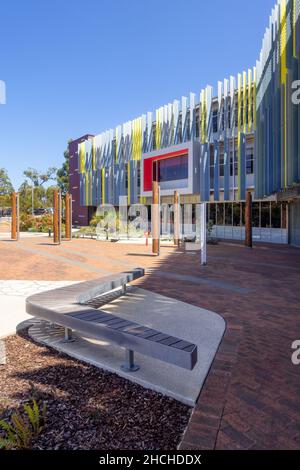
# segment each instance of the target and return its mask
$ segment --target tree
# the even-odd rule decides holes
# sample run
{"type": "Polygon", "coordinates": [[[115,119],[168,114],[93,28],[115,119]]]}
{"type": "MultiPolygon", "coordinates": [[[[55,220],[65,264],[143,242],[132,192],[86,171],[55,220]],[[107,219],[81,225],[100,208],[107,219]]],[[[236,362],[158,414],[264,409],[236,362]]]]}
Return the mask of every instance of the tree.
{"type": "Polygon", "coordinates": [[[44,172],[40,172],[33,168],[29,168],[23,172],[24,176],[27,178],[24,182],[19,188],[20,196],[20,208],[22,212],[28,212],[31,210],[32,213],[34,213],[34,207],[36,209],[45,207],[47,203],[47,192],[43,185],[47,182],[51,180],[56,180],[56,175],[57,169],[54,167],[50,167],[44,172]],[[27,181],[29,180],[31,184],[27,181]]]}
{"type": "Polygon", "coordinates": [[[11,194],[14,190],[13,186],[7,172],[4,168],[0,168],[0,207],[5,207],[10,206],[10,196],[11,194]]]}
{"type": "MultiPolygon", "coordinates": [[[[64,152],[64,161],[62,165],[62,167],[57,170],[57,182],[58,186],[61,190],[62,194],[66,194],[69,190],[69,146],[64,152]]],[[[71,138],[68,142],[69,145],[72,141],[72,139],[71,138]]]]}
{"type": "Polygon", "coordinates": [[[44,172],[39,172],[35,169],[33,168],[29,168],[23,172],[24,176],[30,180],[32,184],[35,188],[38,187],[42,186],[47,182],[51,180],[55,180],[56,179],[56,175],[57,169],[54,167],[50,167],[43,173],[44,172]]]}
{"type": "Polygon", "coordinates": [[[41,186],[39,187],[35,187],[33,192],[33,187],[26,179],[19,188],[20,200],[19,198],[20,204],[20,212],[23,213],[23,212],[28,213],[32,212],[32,204],[36,208],[40,208],[44,207],[45,196],[46,192],[45,188],[41,186]]]}

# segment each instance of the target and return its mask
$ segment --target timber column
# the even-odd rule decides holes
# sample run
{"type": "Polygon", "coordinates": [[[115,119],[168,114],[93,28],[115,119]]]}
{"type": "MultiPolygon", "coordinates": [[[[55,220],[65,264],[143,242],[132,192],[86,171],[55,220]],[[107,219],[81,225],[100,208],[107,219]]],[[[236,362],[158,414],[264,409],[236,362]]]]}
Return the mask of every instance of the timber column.
{"type": "Polygon", "coordinates": [[[65,200],[65,234],[66,240],[71,240],[72,238],[72,196],[68,193],[66,193],[65,200]]]}
{"type": "Polygon", "coordinates": [[[246,197],[245,218],[245,245],[250,248],[254,247],[253,246],[252,231],[252,195],[250,191],[248,191],[246,197]]]}
{"type": "Polygon", "coordinates": [[[152,206],[152,252],[155,254],[159,255],[160,253],[160,203],[159,198],[160,200],[159,194],[160,190],[159,189],[159,185],[157,181],[153,181],[152,190],[153,197],[152,206]]]}
{"type": "Polygon", "coordinates": [[[61,195],[60,191],[56,190],[54,191],[53,208],[54,211],[53,216],[53,241],[56,245],[61,243],[61,195]]]}
{"type": "Polygon", "coordinates": [[[12,192],[11,202],[12,212],[11,233],[11,239],[15,241],[19,240],[19,194],[15,192],[13,194],[12,192]]]}

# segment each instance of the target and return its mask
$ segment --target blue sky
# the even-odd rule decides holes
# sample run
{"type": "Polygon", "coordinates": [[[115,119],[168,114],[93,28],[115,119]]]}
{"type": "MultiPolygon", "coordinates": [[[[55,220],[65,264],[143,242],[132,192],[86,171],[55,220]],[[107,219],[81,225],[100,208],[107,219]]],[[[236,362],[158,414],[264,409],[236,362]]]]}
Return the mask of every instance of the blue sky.
{"type": "Polygon", "coordinates": [[[30,0],[0,0],[0,79],[7,83],[7,104],[0,107],[0,167],[6,167],[16,188],[23,182],[22,171],[30,166],[42,170],[50,166],[60,166],[68,139],[78,137],[86,133],[98,133],[156,108],[193,91],[198,95],[203,86],[210,84],[216,89],[217,81],[254,65],[259,53],[263,35],[274,0],[30,0]]]}

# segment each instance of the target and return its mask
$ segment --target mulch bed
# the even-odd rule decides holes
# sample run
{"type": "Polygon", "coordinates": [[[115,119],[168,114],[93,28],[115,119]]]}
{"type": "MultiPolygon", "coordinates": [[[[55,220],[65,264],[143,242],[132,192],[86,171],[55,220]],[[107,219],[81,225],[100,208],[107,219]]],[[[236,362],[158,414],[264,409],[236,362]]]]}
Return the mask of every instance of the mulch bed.
{"type": "Polygon", "coordinates": [[[28,337],[27,332],[23,330],[22,334],[11,336],[5,340],[7,357],[7,363],[0,366],[0,403],[1,409],[0,418],[7,417],[12,409],[22,409],[23,404],[35,397],[39,403],[47,402],[47,409],[45,427],[33,444],[33,449],[96,449],[100,450],[123,449],[172,450],[177,448],[190,417],[191,408],[172,399],[163,396],[110,373],[88,365],[33,342],[28,337]]]}

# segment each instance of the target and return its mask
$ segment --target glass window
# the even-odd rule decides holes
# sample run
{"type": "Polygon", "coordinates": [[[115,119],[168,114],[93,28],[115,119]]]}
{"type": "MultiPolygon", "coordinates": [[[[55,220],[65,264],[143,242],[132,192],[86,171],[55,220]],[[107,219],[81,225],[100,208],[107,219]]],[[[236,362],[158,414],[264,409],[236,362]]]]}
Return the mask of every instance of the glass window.
{"type": "Polygon", "coordinates": [[[156,150],[156,126],[157,125],[153,124],[152,129],[152,150],[156,150]]]}
{"type": "Polygon", "coordinates": [[[261,205],[261,227],[264,228],[270,228],[270,202],[262,202],[261,205]]]}
{"type": "Polygon", "coordinates": [[[233,176],[233,167],[234,169],[234,176],[237,176],[238,174],[238,166],[237,153],[236,148],[234,153],[234,155],[232,150],[230,153],[230,175],[233,176]]]}
{"type": "Polygon", "coordinates": [[[253,174],[254,172],[254,151],[253,147],[246,149],[246,174],[253,174]]]}
{"type": "Polygon", "coordinates": [[[232,104],[228,103],[228,117],[227,115],[228,121],[228,127],[230,130],[231,126],[231,105],[232,104]]]}
{"type": "Polygon", "coordinates": [[[234,175],[237,176],[238,176],[238,156],[237,149],[235,149],[234,162],[234,175]]]}
{"type": "Polygon", "coordinates": [[[213,188],[214,186],[214,148],[211,144],[210,149],[210,187],[213,188]]]}
{"type": "Polygon", "coordinates": [[[271,205],[271,228],[275,228],[280,229],[281,227],[281,205],[274,202],[272,202],[271,205]]]}
{"type": "Polygon", "coordinates": [[[222,131],[224,131],[225,127],[225,114],[224,109],[224,105],[223,103],[222,114],[221,120],[222,126],[222,131]]]}
{"type": "Polygon", "coordinates": [[[225,203],[225,225],[228,226],[232,226],[232,203],[225,203]]]}
{"type": "Polygon", "coordinates": [[[259,228],[260,226],[260,203],[258,202],[254,202],[253,205],[252,209],[252,213],[253,227],[259,228]]]}
{"type": "Polygon", "coordinates": [[[209,205],[209,220],[212,221],[213,224],[216,225],[216,204],[212,203],[210,204],[209,205]]]}
{"type": "Polygon", "coordinates": [[[287,217],[288,205],[286,204],[282,204],[282,208],[281,223],[281,228],[283,229],[287,229],[287,217]]]}
{"type": "Polygon", "coordinates": [[[188,178],[188,154],[181,156],[163,159],[157,161],[158,167],[158,181],[161,182],[180,180],[188,178]]]}
{"type": "Polygon", "coordinates": [[[188,110],[186,116],[185,128],[186,134],[186,141],[189,141],[190,139],[190,110],[188,110]]]}
{"type": "Polygon", "coordinates": [[[230,176],[233,176],[233,151],[230,151],[230,176]]]}
{"type": "Polygon", "coordinates": [[[125,166],[125,187],[127,191],[128,188],[128,163],[126,163],[125,166]]]}
{"type": "Polygon", "coordinates": [[[198,106],[196,109],[195,115],[196,117],[195,116],[196,122],[196,138],[199,138],[200,136],[200,110],[198,106]]]}
{"type": "Polygon", "coordinates": [[[216,133],[218,132],[218,112],[217,110],[213,110],[212,121],[213,128],[213,132],[216,133]]]}
{"type": "Polygon", "coordinates": [[[224,175],[224,151],[222,151],[221,153],[220,151],[219,162],[219,173],[222,178],[224,175]]]}
{"type": "Polygon", "coordinates": [[[141,174],[140,165],[140,161],[138,161],[137,164],[137,185],[138,189],[140,189],[141,183],[141,174]]]}
{"type": "Polygon", "coordinates": [[[177,133],[178,143],[181,143],[182,141],[182,114],[180,114],[178,120],[178,126],[177,133]]]}
{"type": "Polygon", "coordinates": [[[241,204],[239,203],[233,203],[233,226],[240,226],[241,224],[241,204]]]}
{"type": "Polygon", "coordinates": [[[241,202],[240,212],[241,216],[240,214],[241,222],[242,226],[245,226],[245,206],[246,206],[244,202],[242,204],[241,202]]]}
{"type": "Polygon", "coordinates": [[[224,205],[223,203],[219,203],[215,206],[217,206],[216,223],[218,225],[224,225],[224,205]]]}

